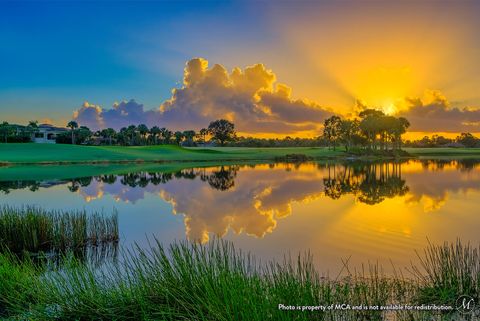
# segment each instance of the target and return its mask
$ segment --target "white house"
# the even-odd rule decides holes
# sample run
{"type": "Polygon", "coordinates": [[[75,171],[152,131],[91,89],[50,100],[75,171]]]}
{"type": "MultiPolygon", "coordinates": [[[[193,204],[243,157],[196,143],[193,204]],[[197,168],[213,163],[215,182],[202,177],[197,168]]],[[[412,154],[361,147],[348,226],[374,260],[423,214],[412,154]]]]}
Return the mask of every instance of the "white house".
{"type": "Polygon", "coordinates": [[[40,124],[38,127],[38,131],[35,132],[32,141],[36,143],[51,143],[55,144],[57,136],[68,131],[68,129],[64,128],[56,127],[52,125],[48,124],[40,124]]]}

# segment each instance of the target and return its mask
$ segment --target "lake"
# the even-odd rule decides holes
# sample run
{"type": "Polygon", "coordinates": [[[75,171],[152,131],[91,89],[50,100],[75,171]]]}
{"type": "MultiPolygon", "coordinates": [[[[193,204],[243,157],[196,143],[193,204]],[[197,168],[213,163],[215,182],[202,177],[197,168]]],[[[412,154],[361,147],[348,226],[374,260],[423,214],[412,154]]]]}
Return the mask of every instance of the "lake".
{"type": "MultiPolygon", "coordinates": [[[[0,180],[0,204],[13,206],[36,205],[47,209],[101,211],[108,213],[114,210],[118,211],[121,240],[121,246],[147,245],[147,238],[155,237],[165,244],[184,239],[205,243],[217,236],[233,241],[237,247],[252,253],[261,260],[272,259],[282,260],[284,254],[310,251],[314,256],[316,265],[322,273],[336,275],[343,266],[342,260],[348,260],[351,268],[360,268],[362,263],[380,263],[387,272],[392,270],[392,263],[397,268],[408,267],[416,258],[415,250],[421,250],[428,242],[439,243],[460,239],[476,244],[480,243],[480,160],[471,159],[455,160],[430,160],[425,159],[400,162],[361,162],[284,164],[247,164],[189,168],[176,171],[156,171],[128,166],[128,172],[112,175],[105,166],[94,170],[108,174],[75,178],[32,180],[18,179],[0,180]]],[[[23,172],[30,170],[24,167],[23,172]]]]}

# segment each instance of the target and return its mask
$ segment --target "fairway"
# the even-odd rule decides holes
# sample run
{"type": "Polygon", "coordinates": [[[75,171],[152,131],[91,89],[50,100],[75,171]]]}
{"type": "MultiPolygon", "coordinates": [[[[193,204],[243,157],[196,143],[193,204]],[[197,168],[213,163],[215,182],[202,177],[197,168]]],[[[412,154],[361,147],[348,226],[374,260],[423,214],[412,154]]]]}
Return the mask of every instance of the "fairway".
{"type": "MultiPolygon", "coordinates": [[[[341,147],[334,151],[325,147],[255,148],[235,147],[187,148],[171,145],[143,146],[128,147],[120,146],[86,146],[55,144],[30,144],[0,144],[0,163],[5,165],[14,164],[79,164],[86,163],[159,162],[192,162],[253,161],[273,161],[277,157],[281,157],[290,154],[303,154],[314,159],[340,159],[350,157],[341,147]]],[[[413,156],[443,156],[447,157],[464,156],[480,156],[480,149],[470,148],[406,148],[405,150],[413,156]]]]}
{"type": "Polygon", "coordinates": [[[0,144],[0,163],[9,164],[53,164],[113,162],[151,162],[174,161],[212,161],[273,160],[277,157],[289,154],[303,154],[315,158],[323,158],[334,157],[343,155],[342,151],[333,151],[326,148],[210,148],[186,148],[170,145],[124,147],[120,146],[87,146],[52,144],[0,144]]]}

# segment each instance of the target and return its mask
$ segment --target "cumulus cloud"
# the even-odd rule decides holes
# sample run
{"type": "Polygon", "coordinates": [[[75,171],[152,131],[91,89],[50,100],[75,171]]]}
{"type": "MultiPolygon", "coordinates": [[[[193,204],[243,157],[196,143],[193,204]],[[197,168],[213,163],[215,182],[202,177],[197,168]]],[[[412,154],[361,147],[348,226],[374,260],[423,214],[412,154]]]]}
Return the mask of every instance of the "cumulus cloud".
{"type": "Polygon", "coordinates": [[[74,119],[82,125],[86,125],[96,130],[102,127],[104,127],[104,123],[102,115],[102,110],[100,106],[92,104],[88,102],[84,102],[82,106],[78,110],[74,112],[74,119]]]}
{"type": "Polygon", "coordinates": [[[324,119],[334,113],[317,104],[304,99],[292,99],[292,89],[285,85],[276,82],[276,75],[262,64],[247,67],[243,69],[236,67],[230,73],[224,66],[216,64],[209,68],[207,59],[196,58],[187,62],[184,72],[183,87],[173,89],[171,98],[161,103],[159,109],[145,110],[143,106],[133,100],[116,104],[111,109],[103,109],[97,106],[86,103],[74,113],[74,118],[81,124],[95,129],[109,127],[118,129],[127,125],[144,123],[150,126],[154,125],[176,129],[197,129],[207,126],[210,121],[220,118],[225,118],[235,122],[238,131],[252,133],[283,133],[287,134],[303,132],[318,132],[324,119]]]}
{"type": "Polygon", "coordinates": [[[74,118],[80,125],[84,125],[94,130],[105,128],[112,128],[119,129],[133,124],[154,123],[158,113],[152,110],[144,110],[144,106],[132,99],[132,100],[113,104],[112,108],[108,109],[102,109],[100,106],[84,102],[80,109],[74,112],[74,118]]]}
{"type": "Polygon", "coordinates": [[[427,90],[422,98],[406,98],[406,109],[402,111],[398,115],[408,118],[412,126],[409,130],[413,131],[432,132],[436,131],[447,132],[459,132],[463,131],[472,132],[476,132],[480,131],[480,109],[453,107],[441,92],[433,90],[427,90]]]}

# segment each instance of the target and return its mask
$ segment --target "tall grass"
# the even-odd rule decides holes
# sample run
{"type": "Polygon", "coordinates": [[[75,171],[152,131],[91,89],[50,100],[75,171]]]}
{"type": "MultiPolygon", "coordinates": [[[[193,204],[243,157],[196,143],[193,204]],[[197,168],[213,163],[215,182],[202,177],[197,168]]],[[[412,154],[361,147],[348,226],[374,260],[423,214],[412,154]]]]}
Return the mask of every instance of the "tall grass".
{"type": "Polygon", "coordinates": [[[118,223],[118,218],[116,212],[109,216],[97,213],[87,215],[85,211],[61,212],[63,211],[47,211],[37,207],[25,207],[17,208],[4,206],[0,208],[0,245],[5,248],[14,253],[21,253],[25,251],[33,253],[56,251],[65,251],[69,249],[75,250],[88,246],[95,246],[111,242],[117,242],[119,238],[118,223]]]}
{"type": "MultiPolygon", "coordinates": [[[[6,314],[37,320],[250,320],[382,320],[389,316],[401,320],[454,320],[453,314],[442,315],[429,312],[412,312],[386,313],[381,311],[353,310],[327,312],[319,311],[285,311],[278,308],[279,304],[295,306],[314,306],[346,303],[352,305],[414,304],[414,300],[426,289],[451,284],[457,276],[461,277],[457,283],[465,284],[458,288],[458,294],[465,290],[471,295],[478,298],[479,280],[478,266],[471,268],[479,249],[458,243],[449,251],[445,247],[429,246],[422,258],[422,264],[416,268],[415,279],[406,279],[398,275],[391,277],[384,275],[378,266],[370,266],[337,280],[321,277],[314,267],[311,255],[307,253],[294,258],[287,257],[284,261],[261,264],[250,255],[235,249],[231,242],[215,240],[206,245],[178,242],[166,247],[156,241],[147,249],[137,247],[123,253],[123,259],[115,264],[111,263],[99,269],[79,262],[70,255],[62,269],[40,274],[34,265],[17,261],[8,255],[0,255],[0,304],[6,314]],[[445,259],[450,265],[441,260],[437,260],[437,256],[445,259]],[[14,272],[3,274],[1,269],[14,272]]],[[[436,303],[449,303],[440,300],[436,303]]]]}
{"type": "Polygon", "coordinates": [[[418,302],[443,303],[449,303],[453,304],[460,295],[467,295],[473,298],[478,304],[480,297],[480,247],[475,247],[468,243],[464,244],[459,240],[455,243],[446,243],[442,245],[429,244],[424,250],[422,254],[417,253],[420,262],[420,266],[413,266],[412,270],[416,277],[421,282],[421,288],[417,296],[418,302]]]}

